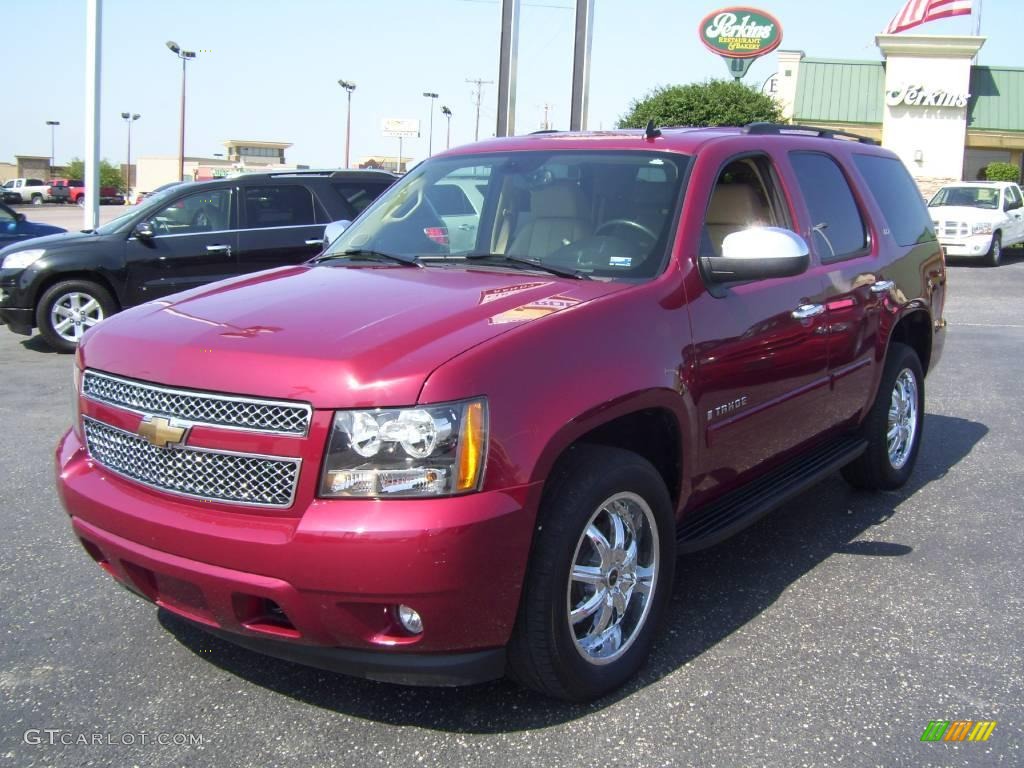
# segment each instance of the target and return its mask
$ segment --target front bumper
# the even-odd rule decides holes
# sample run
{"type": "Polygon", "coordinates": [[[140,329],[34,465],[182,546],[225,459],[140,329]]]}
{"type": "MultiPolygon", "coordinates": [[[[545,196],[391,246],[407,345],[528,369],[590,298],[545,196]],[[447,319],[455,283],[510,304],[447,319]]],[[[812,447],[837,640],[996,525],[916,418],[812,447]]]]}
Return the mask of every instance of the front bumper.
{"type": "Polygon", "coordinates": [[[0,306],[0,324],[5,324],[12,332],[22,335],[31,335],[34,323],[33,311],[30,309],[0,306]]]}
{"type": "Polygon", "coordinates": [[[57,448],[58,493],[87,552],[115,579],[151,601],[245,647],[298,662],[375,679],[414,684],[465,684],[499,677],[504,671],[504,649],[515,619],[533,526],[532,506],[540,488],[532,486],[438,500],[315,501],[299,516],[274,516],[246,511],[223,512],[201,502],[166,496],[109,473],[89,459],[75,433],[69,432],[57,448]],[[394,611],[403,602],[421,614],[425,631],[414,637],[402,629],[394,611]]]}
{"type": "Polygon", "coordinates": [[[946,255],[952,257],[983,257],[987,255],[991,247],[992,241],[992,235],[974,235],[955,239],[938,239],[946,255]]]}

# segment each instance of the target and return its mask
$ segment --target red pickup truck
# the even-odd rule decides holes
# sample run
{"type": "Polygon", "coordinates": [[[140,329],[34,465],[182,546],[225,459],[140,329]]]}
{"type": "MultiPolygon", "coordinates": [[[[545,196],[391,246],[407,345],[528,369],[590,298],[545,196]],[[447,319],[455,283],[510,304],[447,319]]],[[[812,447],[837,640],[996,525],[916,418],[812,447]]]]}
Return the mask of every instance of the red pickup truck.
{"type": "Polygon", "coordinates": [[[676,556],[717,543],[837,470],[856,487],[893,490],[908,481],[921,446],[926,375],[939,361],[944,339],[945,264],[921,195],[897,156],[857,136],[797,126],[754,124],[741,128],[555,133],[492,140],[434,155],[395,183],[314,261],[223,281],[128,309],[86,331],[75,360],[76,414],[57,450],[58,489],[75,533],[92,559],[127,588],[208,630],[259,652],[375,679],[417,684],[468,683],[507,675],[550,696],[583,701],[604,694],[630,679],[647,656],[670,600],[676,556]]]}
{"type": "MultiPolygon", "coordinates": [[[[49,194],[47,198],[48,202],[67,203],[73,203],[79,205],[84,205],[86,188],[83,180],[67,179],[52,179],[49,194]]],[[[124,205],[126,197],[114,186],[102,186],[100,190],[100,204],[124,205]]]]}

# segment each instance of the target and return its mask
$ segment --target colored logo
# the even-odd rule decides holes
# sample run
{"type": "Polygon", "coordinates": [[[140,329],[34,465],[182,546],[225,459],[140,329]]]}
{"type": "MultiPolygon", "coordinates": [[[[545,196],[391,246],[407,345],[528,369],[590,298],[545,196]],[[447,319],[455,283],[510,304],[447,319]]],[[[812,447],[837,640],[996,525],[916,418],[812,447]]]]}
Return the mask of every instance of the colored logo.
{"type": "Polygon", "coordinates": [[[699,33],[702,43],[712,52],[727,58],[752,58],[764,55],[776,49],[782,42],[782,27],[774,16],[760,10],[743,7],[733,7],[714,11],[702,20],[699,27],[699,33]]]}
{"type": "Polygon", "coordinates": [[[919,740],[928,742],[945,741],[988,741],[998,721],[930,721],[919,740]]]}
{"type": "Polygon", "coordinates": [[[182,443],[188,432],[188,428],[174,425],[169,420],[162,417],[146,416],[138,427],[137,434],[151,444],[159,448],[163,448],[182,443]]]}

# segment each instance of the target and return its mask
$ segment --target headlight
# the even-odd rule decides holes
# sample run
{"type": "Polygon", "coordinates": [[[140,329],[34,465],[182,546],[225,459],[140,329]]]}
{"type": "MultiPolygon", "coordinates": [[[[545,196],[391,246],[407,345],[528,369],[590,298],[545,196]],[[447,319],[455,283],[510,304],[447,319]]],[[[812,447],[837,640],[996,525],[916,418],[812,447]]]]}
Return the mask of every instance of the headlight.
{"type": "Polygon", "coordinates": [[[487,439],[487,403],[480,399],[456,403],[401,409],[357,410],[337,411],[334,418],[320,485],[320,497],[353,497],[372,498],[448,496],[477,490],[481,484],[487,439]]]}
{"type": "Polygon", "coordinates": [[[8,269],[25,268],[29,266],[45,254],[45,249],[30,249],[7,255],[3,260],[2,269],[8,269]]]}
{"type": "Polygon", "coordinates": [[[972,234],[976,235],[985,234],[991,234],[993,230],[992,223],[977,223],[972,226],[972,234]]]}

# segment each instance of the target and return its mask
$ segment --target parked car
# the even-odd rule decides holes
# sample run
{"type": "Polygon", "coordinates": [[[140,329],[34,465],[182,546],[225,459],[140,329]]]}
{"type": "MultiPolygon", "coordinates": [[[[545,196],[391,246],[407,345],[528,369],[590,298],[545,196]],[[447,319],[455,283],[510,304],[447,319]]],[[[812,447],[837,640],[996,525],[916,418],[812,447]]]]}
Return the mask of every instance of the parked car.
{"type": "Polygon", "coordinates": [[[27,218],[25,214],[17,212],[6,205],[0,203],[0,248],[21,241],[46,235],[61,233],[67,231],[59,227],[31,222],[27,218]]]}
{"type": "Polygon", "coordinates": [[[16,178],[3,183],[2,194],[4,203],[30,203],[34,205],[41,205],[46,199],[49,194],[49,183],[40,179],[24,178],[16,178]]]}
{"type": "Polygon", "coordinates": [[[155,195],[160,194],[167,190],[172,188],[183,182],[174,181],[156,187],[152,192],[142,192],[137,195],[135,202],[136,206],[140,204],[145,200],[155,195]]]}
{"type": "Polygon", "coordinates": [[[93,231],[55,235],[0,251],[0,316],[15,333],[30,334],[37,327],[48,344],[61,351],[72,351],[83,332],[118,310],[219,279],[306,260],[320,252],[325,225],[332,220],[356,218],[360,207],[386,189],[395,179],[388,173],[371,171],[328,171],[249,174],[239,178],[176,185],[93,231]]]}
{"type": "Polygon", "coordinates": [[[414,684],[469,683],[509,674],[530,688],[564,699],[589,700],[624,684],[644,662],[670,601],[676,555],[714,545],[839,469],[857,488],[896,489],[909,479],[921,444],[925,378],[944,347],[945,262],[919,191],[897,156],[866,139],[799,126],[755,125],[737,128],[534,135],[493,140],[434,155],[403,176],[315,260],[200,287],[128,310],[86,333],[75,360],[76,415],[57,450],[58,489],[74,532],[96,563],[131,590],[209,631],[260,652],[369,678],[414,684]],[[481,188],[471,242],[454,249],[434,203],[437,188],[472,174],[481,188]]]}
{"type": "MultiPolygon", "coordinates": [[[[80,206],[85,204],[86,187],[83,180],[71,179],[54,179],[51,184],[50,193],[54,202],[65,203],[73,203],[80,206]]],[[[101,186],[100,191],[100,205],[124,205],[125,197],[117,187],[111,186],[101,186]]]]}
{"type": "Polygon", "coordinates": [[[939,240],[947,256],[981,258],[990,266],[997,266],[1001,260],[1003,248],[1024,242],[1024,197],[1018,184],[1009,182],[958,182],[941,188],[929,202],[929,208],[939,240]]]}

